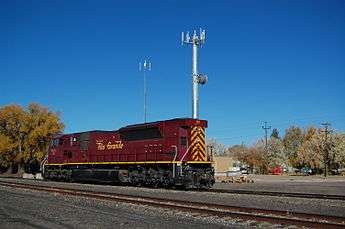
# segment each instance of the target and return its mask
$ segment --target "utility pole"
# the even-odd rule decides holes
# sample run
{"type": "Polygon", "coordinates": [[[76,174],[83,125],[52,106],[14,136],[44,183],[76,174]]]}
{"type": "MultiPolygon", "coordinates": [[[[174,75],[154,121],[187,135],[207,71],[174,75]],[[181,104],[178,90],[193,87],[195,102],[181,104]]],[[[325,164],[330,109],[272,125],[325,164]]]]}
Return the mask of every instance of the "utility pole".
{"type": "Polygon", "coordinates": [[[267,131],[272,128],[270,127],[272,126],[267,126],[267,122],[265,120],[264,125],[263,127],[262,125],[262,129],[264,129],[265,133],[265,149],[267,152],[267,145],[268,139],[268,135],[267,131]]]}
{"type": "Polygon", "coordinates": [[[324,133],[325,133],[324,144],[324,176],[327,177],[329,168],[329,147],[328,138],[328,134],[332,132],[333,131],[329,129],[331,124],[329,123],[323,123],[320,125],[324,126],[324,130],[321,131],[324,133]]]}
{"type": "Polygon", "coordinates": [[[192,118],[194,119],[198,119],[199,117],[199,104],[198,85],[201,84],[206,84],[208,80],[207,76],[202,74],[199,74],[197,69],[198,65],[198,47],[203,45],[205,42],[206,37],[205,30],[200,30],[198,35],[195,29],[194,32],[192,36],[189,35],[189,32],[186,33],[182,32],[181,37],[181,44],[191,44],[192,46],[192,118]]]}
{"type": "Polygon", "coordinates": [[[151,63],[150,61],[145,59],[143,63],[140,62],[139,65],[139,71],[142,71],[143,73],[144,80],[143,84],[144,96],[144,123],[148,122],[147,121],[147,76],[146,72],[149,71],[151,71],[151,63]]]}

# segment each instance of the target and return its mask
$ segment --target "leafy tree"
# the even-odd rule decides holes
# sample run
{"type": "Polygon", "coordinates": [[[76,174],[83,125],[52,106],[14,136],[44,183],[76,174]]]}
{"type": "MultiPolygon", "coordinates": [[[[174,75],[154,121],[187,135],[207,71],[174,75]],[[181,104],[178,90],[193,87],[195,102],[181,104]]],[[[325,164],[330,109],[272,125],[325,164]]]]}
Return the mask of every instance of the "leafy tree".
{"type": "Polygon", "coordinates": [[[279,138],[273,137],[268,141],[267,157],[268,161],[267,162],[270,168],[276,168],[274,167],[285,165],[287,160],[283,143],[279,138]]]}
{"type": "Polygon", "coordinates": [[[323,141],[320,130],[319,130],[314,127],[310,127],[305,131],[302,144],[297,151],[297,158],[299,162],[300,166],[306,166],[315,169],[320,169],[322,168],[323,158],[323,141]]]}
{"type": "Polygon", "coordinates": [[[50,111],[48,108],[35,104],[29,104],[28,108],[24,109],[18,105],[8,105],[0,108],[0,165],[5,166],[13,165],[17,163],[22,165],[32,160],[41,161],[47,151],[51,138],[55,135],[62,132],[64,126],[61,122],[58,114],[50,111]]]}
{"type": "Polygon", "coordinates": [[[330,155],[331,163],[332,167],[336,169],[340,167],[345,167],[345,134],[343,133],[333,133],[331,136],[331,142],[332,142],[331,146],[330,155]]]}
{"type": "Polygon", "coordinates": [[[10,162],[13,160],[13,156],[12,153],[16,146],[11,140],[9,137],[0,133],[0,167],[4,169],[0,169],[2,170],[7,168],[10,166],[10,162]]]}
{"type": "Polygon", "coordinates": [[[248,151],[250,155],[249,160],[250,164],[254,165],[253,166],[253,169],[255,169],[257,173],[266,174],[269,172],[269,157],[267,157],[267,151],[266,151],[264,146],[261,141],[249,149],[249,151],[248,151]]]}
{"type": "Polygon", "coordinates": [[[207,141],[207,147],[208,149],[212,149],[212,151],[213,155],[220,156],[224,156],[226,153],[226,149],[225,145],[220,143],[215,139],[212,138],[207,141]]]}
{"type": "Polygon", "coordinates": [[[0,108],[0,135],[2,146],[0,150],[0,154],[2,155],[0,163],[4,165],[8,165],[14,162],[18,162],[21,158],[23,146],[23,139],[25,135],[24,125],[25,115],[25,111],[18,105],[8,105],[0,108]]]}
{"type": "Polygon", "coordinates": [[[48,108],[41,106],[37,104],[31,104],[28,106],[27,117],[25,124],[26,129],[27,133],[27,138],[24,145],[25,151],[23,157],[24,161],[26,162],[34,158],[41,162],[48,149],[49,144],[53,136],[59,133],[63,130],[64,126],[61,122],[58,114],[49,111],[48,108]]]}
{"type": "Polygon", "coordinates": [[[345,133],[333,133],[329,134],[328,141],[325,143],[325,135],[322,130],[315,127],[310,127],[304,130],[298,127],[293,126],[286,129],[283,139],[276,138],[276,134],[268,140],[267,149],[265,149],[263,140],[259,141],[249,148],[236,145],[228,148],[229,154],[241,162],[262,173],[265,173],[276,166],[289,164],[296,168],[301,168],[305,166],[309,167],[320,173],[324,168],[324,163],[328,164],[327,168],[336,169],[341,167],[345,167],[345,133]],[[325,157],[325,150],[328,150],[328,158],[325,157]]]}
{"type": "Polygon", "coordinates": [[[241,162],[249,166],[252,173],[254,170],[258,173],[266,173],[269,171],[269,167],[267,154],[264,145],[261,140],[259,142],[252,146],[253,147],[247,148],[244,152],[239,151],[234,154],[234,157],[241,162]]]}
{"type": "Polygon", "coordinates": [[[279,134],[278,128],[277,130],[275,127],[272,131],[271,135],[271,139],[272,138],[280,139],[279,134]]]}
{"type": "Polygon", "coordinates": [[[303,141],[303,133],[302,129],[298,127],[293,126],[286,129],[285,134],[283,139],[283,143],[285,148],[285,153],[287,156],[290,165],[294,167],[301,167],[301,165],[298,160],[298,150],[301,145],[302,145],[303,141]]]}
{"type": "Polygon", "coordinates": [[[227,154],[230,156],[232,156],[240,154],[246,152],[247,148],[245,145],[241,144],[242,145],[234,145],[228,148],[227,150],[227,154]]]}
{"type": "Polygon", "coordinates": [[[298,158],[300,162],[303,166],[307,166],[315,169],[320,170],[324,169],[324,164],[327,163],[327,168],[332,169],[336,169],[340,167],[345,166],[345,135],[341,133],[333,133],[329,135],[330,140],[326,143],[324,134],[321,129],[317,129],[314,127],[309,127],[305,132],[302,146],[298,149],[298,158]],[[328,150],[328,159],[325,155],[325,150],[328,150]]]}

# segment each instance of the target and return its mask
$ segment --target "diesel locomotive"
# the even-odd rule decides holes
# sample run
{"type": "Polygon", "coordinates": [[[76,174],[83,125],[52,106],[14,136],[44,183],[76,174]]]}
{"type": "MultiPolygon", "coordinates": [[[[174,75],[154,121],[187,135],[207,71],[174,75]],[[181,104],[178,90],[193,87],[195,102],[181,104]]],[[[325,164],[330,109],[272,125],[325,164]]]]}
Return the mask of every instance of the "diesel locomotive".
{"type": "Polygon", "coordinates": [[[207,152],[205,142],[205,131],[208,121],[188,118],[175,119],[127,126],[114,131],[101,131],[97,130],[56,136],[52,141],[46,160],[43,165],[43,178],[49,180],[72,181],[105,181],[121,183],[138,186],[194,188],[203,189],[212,187],[215,181],[212,163],[212,154],[207,152]]]}

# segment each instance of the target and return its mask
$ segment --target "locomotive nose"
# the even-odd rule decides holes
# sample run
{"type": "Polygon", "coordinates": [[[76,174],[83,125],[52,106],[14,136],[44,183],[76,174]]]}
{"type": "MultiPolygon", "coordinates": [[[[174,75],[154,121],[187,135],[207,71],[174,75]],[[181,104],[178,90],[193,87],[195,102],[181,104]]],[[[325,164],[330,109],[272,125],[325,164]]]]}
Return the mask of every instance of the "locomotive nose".
{"type": "Polygon", "coordinates": [[[199,126],[194,126],[191,131],[190,137],[191,151],[191,160],[194,161],[206,161],[206,154],[205,135],[205,131],[203,127],[199,126]]]}

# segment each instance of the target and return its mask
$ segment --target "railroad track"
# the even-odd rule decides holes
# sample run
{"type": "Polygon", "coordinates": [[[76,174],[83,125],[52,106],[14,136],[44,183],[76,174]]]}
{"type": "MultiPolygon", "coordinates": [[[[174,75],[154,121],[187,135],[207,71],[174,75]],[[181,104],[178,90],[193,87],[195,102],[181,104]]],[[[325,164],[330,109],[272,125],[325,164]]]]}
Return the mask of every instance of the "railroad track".
{"type": "MultiPolygon", "coordinates": [[[[312,193],[287,192],[265,191],[241,190],[218,189],[210,189],[208,190],[198,190],[198,192],[218,193],[231,194],[237,194],[258,195],[264,196],[285,197],[290,197],[301,198],[314,199],[335,200],[340,200],[345,201],[345,195],[334,195],[330,194],[312,193]]],[[[14,180],[26,180],[22,178],[3,177],[1,178],[8,178],[14,180]]],[[[43,180],[35,180],[41,182],[43,180]]],[[[196,191],[194,190],[189,190],[192,191],[196,191]]],[[[150,187],[145,187],[148,188],[150,187]]],[[[177,191],[179,190],[174,190],[177,191]]]]}
{"type": "Polygon", "coordinates": [[[274,224],[301,226],[315,228],[345,228],[345,218],[342,217],[328,216],[313,214],[261,209],[222,205],[198,202],[186,201],[167,199],[147,197],[143,197],[132,195],[119,194],[104,192],[88,191],[77,189],[53,187],[42,185],[38,185],[0,181],[0,186],[24,189],[29,190],[40,191],[65,195],[71,195],[81,197],[91,198],[119,202],[124,202],[134,204],[145,205],[163,208],[171,210],[175,210],[192,213],[193,215],[196,213],[202,216],[214,216],[227,219],[233,219],[248,220],[260,222],[268,222],[274,224]]]}
{"type": "Polygon", "coordinates": [[[242,190],[238,190],[218,189],[209,189],[211,190],[207,190],[207,192],[216,193],[221,193],[238,194],[259,195],[267,196],[288,197],[292,197],[318,199],[337,200],[341,200],[345,201],[345,196],[339,195],[320,194],[314,193],[302,193],[282,192],[262,191],[242,190]]]}
{"type": "MultiPolygon", "coordinates": [[[[300,198],[315,199],[336,200],[340,200],[345,201],[345,195],[319,194],[321,193],[309,193],[287,192],[281,192],[269,191],[265,191],[241,190],[217,189],[210,189],[208,190],[199,190],[198,192],[218,193],[231,194],[237,194],[258,195],[264,196],[285,197],[291,197],[300,198]]],[[[8,178],[14,180],[26,180],[22,178],[3,177],[1,178],[8,178]]],[[[41,182],[43,180],[35,180],[41,182]]],[[[190,191],[194,191],[196,190],[192,190],[190,191]]],[[[145,187],[148,188],[150,187],[145,187]]],[[[179,190],[174,190],[177,191],[179,190]]]]}

